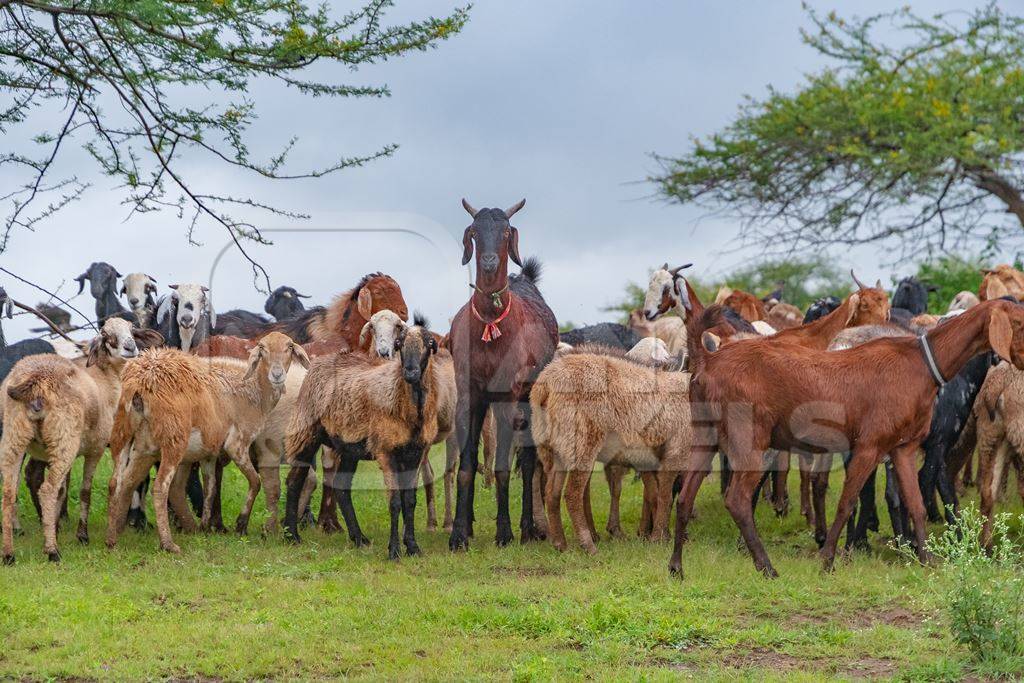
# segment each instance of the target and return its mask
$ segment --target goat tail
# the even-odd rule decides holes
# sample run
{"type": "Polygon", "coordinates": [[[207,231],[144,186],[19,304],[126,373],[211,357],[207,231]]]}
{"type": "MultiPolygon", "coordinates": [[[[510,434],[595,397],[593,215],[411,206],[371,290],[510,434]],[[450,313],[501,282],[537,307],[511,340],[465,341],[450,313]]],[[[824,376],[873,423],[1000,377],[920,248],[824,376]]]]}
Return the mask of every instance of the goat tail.
{"type": "Polygon", "coordinates": [[[521,269],[521,274],[526,280],[535,285],[539,282],[542,274],[542,263],[535,257],[532,256],[524,259],[521,269]]]}

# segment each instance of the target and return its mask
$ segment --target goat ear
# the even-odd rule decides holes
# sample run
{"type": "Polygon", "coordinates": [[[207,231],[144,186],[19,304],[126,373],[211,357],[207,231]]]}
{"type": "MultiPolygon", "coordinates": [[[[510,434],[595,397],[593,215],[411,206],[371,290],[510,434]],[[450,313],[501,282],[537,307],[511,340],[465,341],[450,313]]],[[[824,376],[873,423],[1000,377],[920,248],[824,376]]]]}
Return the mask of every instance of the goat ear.
{"type": "Polygon", "coordinates": [[[372,295],[368,287],[365,286],[360,289],[357,299],[357,310],[361,317],[368,321],[372,314],[372,295]]]}
{"type": "Polygon", "coordinates": [[[473,256],[473,243],[471,234],[472,226],[470,226],[465,229],[463,237],[463,244],[464,250],[462,260],[462,265],[466,265],[473,256]]]}
{"type": "Polygon", "coordinates": [[[292,351],[294,359],[298,361],[304,368],[308,369],[310,366],[310,358],[302,346],[297,343],[292,346],[292,351]]]}
{"type": "Polygon", "coordinates": [[[82,293],[84,289],[84,281],[89,278],[87,273],[83,273],[74,279],[79,283],[79,290],[78,294],[82,293]]]}
{"type": "Polygon", "coordinates": [[[988,332],[989,342],[992,349],[1000,358],[1007,361],[1011,361],[1010,354],[1010,350],[1013,334],[1011,323],[1006,313],[999,309],[994,309],[990,316],[988,324],[988,332]]]}
{"type": "Polygon", "coordinates": [[[721,338],[710,331],[705,331],[701,337],[702,346],[710,353],[717,351],[721,343],[721,338]]]}
{"type": "Polygon", "coordinates": [[[848,298],[849,309],[845,323],[845,325],[850,325],[858,310],[860,299],[860,294],[854,291],[848,298]]]}
{"type": "Polygon", "coordinates": [[[249,380],[256,371],[262,356],[262,347],[258,344],[249,352],[249,365],[246,374],[244,375],[243,380],[249,380]]]}
{"type": "Polygon", "coordinates": [[[989,281],[986,292],[986,299],[989,300],[997,299],[1003,296],[1008,296],[1010,293],[1005,283],[995,277],[989,281]]]}
{"type": "Polygon", "coordinates": [[[510,226],[510,234],[508,240],[508,247],[509,255],[513,262],[521,267],[522,265],[518,249],[518,244],[519,234],[517,228],[510,226]]]}
{"type": "Polygon", "coordinates": [[[360,333],[359,340],[359,344],[360,348],[366,348],[369,340],[369,336],[371,332],[372,328],[372,324],[368,321],[363,327],[360,333]]]}
{"type": "Polygon", "coordinates": [[[721,286],[718,291],[715,298],[714,303],[721,304],[732,294],[734,290],[727,286],[721,286]]]}
{"type": "Polygon", "coordinates": [[[155,330],[149,329],[133,329],[132,334],[139,348],[143,350],[163,346],[165,342],[164,338],[160,333],[155,330]]]}

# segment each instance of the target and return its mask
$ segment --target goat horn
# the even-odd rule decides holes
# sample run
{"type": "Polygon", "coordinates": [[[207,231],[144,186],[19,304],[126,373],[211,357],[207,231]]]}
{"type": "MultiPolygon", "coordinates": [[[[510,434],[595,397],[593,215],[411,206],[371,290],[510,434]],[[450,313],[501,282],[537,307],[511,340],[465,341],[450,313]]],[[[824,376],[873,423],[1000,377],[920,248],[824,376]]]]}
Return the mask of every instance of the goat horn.
{"type": "Polygon", "coordinates": [[[299,294],[301,293],[296,292],[295,296],[299,298],[311,298],[311,296],[309,295],[299,294]]]}
{"type": "Polygon", "coordinates": [[[882,289],[882,284],[880,279],[877,279],[876,282],[875,288],[878,289],[882,289]]]}
{"type": "Polygon", "coordinates": [[[157,283],[157,280],[151,276],[147,274],[146,277],[150,280],[155,284],[157,283]]]}
{"type": "Polygon", "coordinates": [[[462,204],[465,210],[474,218],[478,212],[473,206],[469,204],[467,200],[464,197],[462,200],[462,204]]]}
{"type": "Polygon", "coordinates": [[[521,209],[522,209],[526,202],[525,197],[511,207],[505,210],[506,218],[510,218],[521,209]]]}
{"type": "Polygon", "coordinates": [[[179,286],[178,284],[171,284],[167,286],[171,289],[176,290],[177,290],[179,286]]]}
{"type": "Polygon", "coordinates": [[[868,287],[857,278],[852,268],[850,272],[852,278],[857,286],[861,289],[867,289],[868,287]]]}
{"type": "Polygon", "coordinates": [[[670,273],[674,276],[678,275],[680,271],[688,268],[692,266],[692,263],[688,263],[671,270],[670,273]]]}

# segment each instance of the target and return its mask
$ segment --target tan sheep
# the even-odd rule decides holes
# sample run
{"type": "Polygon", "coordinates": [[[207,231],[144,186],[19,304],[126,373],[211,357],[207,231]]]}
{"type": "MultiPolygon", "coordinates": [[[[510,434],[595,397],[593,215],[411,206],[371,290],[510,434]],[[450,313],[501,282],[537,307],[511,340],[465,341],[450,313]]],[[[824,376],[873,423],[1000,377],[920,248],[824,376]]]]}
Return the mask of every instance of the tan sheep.
{"type": "Polygon", "coordinates": [[[108,318],[98,336],[91,341],[85,358],[73,361],[51,354],[26,357],[17,363],[4,382],[2,395],[4,432],[0,444],[0,473],[3,477],[3,557],[6,564],[13,564],[13,526],[18,482],[24,454],[50,465],[38,493],[41,510],[44,550],[52,561],[60,561],[56,532],[60,493],[75,458],[81,454],[85,460],[80,496],[80,512],[77,536],[81,542],[88,543],[88,521],[92,482],[96,467],[108,443],[121,386],[120,371],[126,360],[137,356],[140,346],[163,343],[160,335],[152,331],[133,329],[131,323],[119,318],[108,318]]]}
{"type": "Polygon", "coordinates": [[[261,482],[251,462],[249,448],[261,431],[285,388],[289,366],[294,358],[307,367],[310,361],[304,350],[283,333],[273,332],[263,337],[250,353],[249,363],[227,358],[202,359],[171,349],[150,350],[123,370],[123,388],[111,438],[111,450],[117,466],[110,485],[115,489],[108,511],[107,545],[113,547],[125,523],[125,513],[130,495],[159,459],[159,466],[152,491],[161,549],[171,552],[180,552],[170,533],[167,504],[169,498],[184,529],[193,530],[196,524],[182,494],[190,463],[201,462],[206,482],[202,524],[209,525],[214,485],[216,459],[225,453],[242,471],[249,483],[248,494],[235,528],[244,534],[253,504],[261,482]]]}
{"type": "Polygon", "coordinates": [[[564,486],[566,503],[579,542],[585,550],[594,554],[594,525],[586,490],[596,461],[656,472],[657,493],[653,498],[653,540],[664,540],[667,536],[673,482],[688,463],[691,442],[689,374],[664,370],[626,359],[602,354],[576,353],[554,360],[540,374],[531,394],[533,437],[548,479],[545,499],[550,539],[559,550],[567,547],[559,511],[564,486]]]}
{"type": "Polygon", "coordinates": [[[1024,374],[1006,362],[990,370],[974,405],[973,414],[976,423],[978,462],[978,486],[980,497],[980,511],[984,518],[981,542],[987,547],[991,545],[992,535],[992,514],[1004,481],[1008,462],[1017,468],[1019,493],[1024,498],[1024,481],[1021,477],[1021,456],[1024,452],[1024,374]]]}
{"type": "Polygon", "coordinates": [[[297,526],[299,492],[321,444],[333,445],[339,459],[338,501],[351,539],[358,547],[368,543],[359,526],[351,500],[351,483],[359,460],[373,457],[382,469],[389,502],[391,525],[388,549],[390,560],[399,558],[399,514],[403,517],[405,546],[409,555],[420,553],[414,534],[417,472],[431,445],[444,440],[451,431],[456,399],[454,368],[450,353],[440,346],[420,320],[396,339],[397,358],[381,359],[358,353],[344,353],[317,359],[304,381],[286,441],[286,455],[292,466],[288,478],[285,530],[294,541],[300,541],[297,526]]]}

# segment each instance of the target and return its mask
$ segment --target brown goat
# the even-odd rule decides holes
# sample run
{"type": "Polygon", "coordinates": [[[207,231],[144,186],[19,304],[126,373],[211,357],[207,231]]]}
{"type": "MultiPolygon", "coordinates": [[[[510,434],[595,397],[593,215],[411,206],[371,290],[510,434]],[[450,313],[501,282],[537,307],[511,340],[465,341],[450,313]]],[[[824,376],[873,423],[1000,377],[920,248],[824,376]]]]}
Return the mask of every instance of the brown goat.
{"type": "Polygon", "coordinates": [[[236,524],[237,531],[244,534],[261,481],[251,462],[249,449],[281,396],[293,358],[308,367],[310,361],[301,347],[284,334],[273,332],[263,337],[250,353],[248,364],[234,359],[200,359],[170,348],[148,351],[123,370],[123,386],[110,443],[116,466],[111,481],[112,496],[108,511],[107,545],[112,547],[123,528],[129,495],[159,459],[159,466],[152,491],[161,549],[176,553],[181,551],[171,537],[168,516],[168,496],[180,521],[187,531],[196,527],[180,486],[189,469],[180,465],[202,462],[206,480],[202,525],[209,526],[214,490],[214,463],[223,454],[227,454],[242,471],[249,483],[248,495],[236,524]]]}
{"type": "Polygon", "coordinates": [[[360,333],[373,314],[382,310],[391,310],[404,320],[408,319],[409,312],[398,283],[389,276],[379,272],[366,275],[353,289],[337,296],[328,307],[314,307],[292,318],[275,324],[273,329],[284,332],[300,343],[343,340],[349,349],[358,349],[360,333]]]}
{"type": "Polygon", "coordinates": [[[984,276],[979,287],[978,297],[982,301],[990,300],[1005,296],[1011,296],[1019,301],[1024,300],[1024,273],[1007,264],[1002,264],[990,269],[983,269],[982,272],[984,276]]]}
{"type": "MultiPolygon", "coordinates": [[[[925,544],[925,511],[917,482],[916,453],[930,426],[932,407],[940,384],[930,372],[924,349],[930,348],[939,375],[952,378],[973,356],[990,349],[1024,369],[1024,307],[1001,299],[981,304],[927,333],[924,344],[916,339],[882,338],[845,351],[824,352],[777,342],[772,338],[739,341],[710,354],[701,344],[691,344],[695,370],[690,392],[691,401],[719,414],[694,416],[694,423],[711,421],[719,443],[695,445],[693,467],[685,476],[678,504],[675,544],[669,566],[672,571],[681,571],[681,553],[689,510],[716,446],[725,451],[734,469],[725,504],[738,525],[757,568],[767,576],[777,576],[757,532],[752,513],[753,494],[762,476],[764,452],[769,448],[813,453],[853,451],[836,516],[821,550],[824,568],[832,568],[838,538],[868,477],[886,453],[892,458],[901,496],[912,518],[919,559],[929,560],[925,544]]],[[[691,339],[700,339],[704,332],[695,323],[690,330],[691,339]]]]}
{"type": "Polygon", "coordinates": [[[724,299],[721,303],[725,306],[732,309],[742,317],[749,322],[761,320],[767,320],[767,311],[764,302],[759,298],[748,292],[734,289],[724,299]]]}
{"type": "Polygon", "coordinates": [[[45,480],[39,488],[44,548],[51,561],[60,561],[56,539],[56,526],[59,509],[58,497],[75,458],[80,454],[85,458],[80,496],[79,541],[88,542],[88,519],[94,471],[106,448],[114,419],[114,411],[121,388],[120,371],[126,359],[136,357],[140,345],[162,343],[162,337],[154,331],[133,329],[131,323],[119,318],[108,318],[99,335],[91,341],[86,358],[73,361],[51,354],[29,356],[18,362],[5,380],[3,395],[3,435],[0,441],[0,473],[3,477],[3,557],[6,564],[13,563],[13,520],[20,469],[25,453],[35,460],[46,461],[49,466],[45,480]]]}

